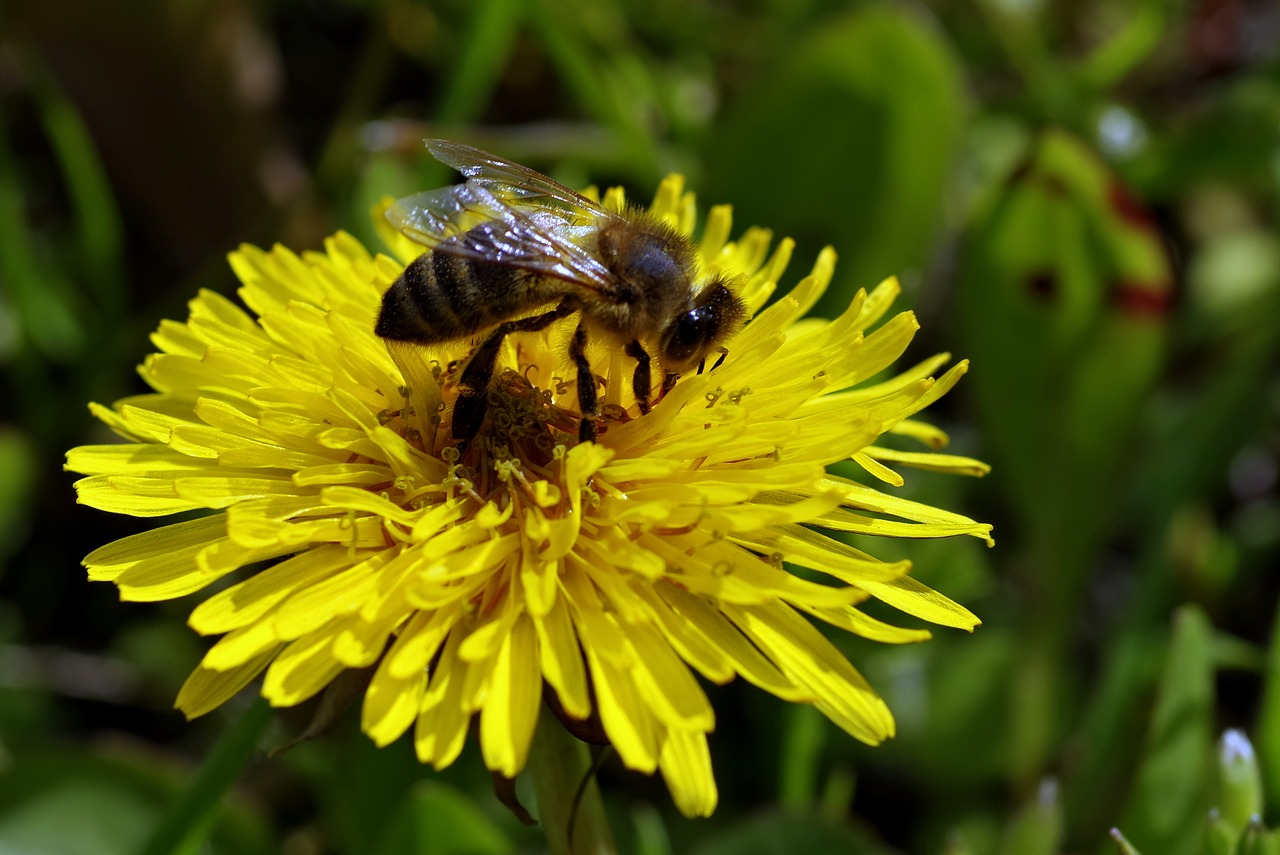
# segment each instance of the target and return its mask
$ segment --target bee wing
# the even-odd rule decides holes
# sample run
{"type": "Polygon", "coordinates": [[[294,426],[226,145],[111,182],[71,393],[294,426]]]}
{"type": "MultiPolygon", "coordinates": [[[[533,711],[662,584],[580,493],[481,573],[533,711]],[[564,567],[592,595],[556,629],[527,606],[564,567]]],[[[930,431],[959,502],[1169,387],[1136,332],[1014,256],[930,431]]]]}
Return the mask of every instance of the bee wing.
{"type": "Polygon", "coordinates": [[[606,295],[615,291],[614,277],[604,265],[581,245],[598,228],[594,220],[584,221],[565,210],[509,204],[485,187],[469,183],[423,192],[398,201],[387,211],[388,220],[411,239],[436,251],[484,262],[507,265],[563,280],[606,295]]]}
{"type": "Polygon", "coordinates": [[[468,178],[468,183],[479,184],[500,197],[519,200],[519,204],[569,211],[587,218],[611,218],[615,216],[596,203],[545,175],[527,167],[474,147],[444,139],[427,139],[425,143],[429,151],[437,160],[453,168],[468,178]]]}

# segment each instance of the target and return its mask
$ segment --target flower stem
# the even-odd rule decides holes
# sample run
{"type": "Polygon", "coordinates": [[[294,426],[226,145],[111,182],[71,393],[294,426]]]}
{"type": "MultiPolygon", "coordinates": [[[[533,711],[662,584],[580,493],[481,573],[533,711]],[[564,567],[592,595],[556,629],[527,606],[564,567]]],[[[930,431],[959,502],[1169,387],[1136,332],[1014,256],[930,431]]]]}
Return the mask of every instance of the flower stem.
{"type": "Polygon", "coordinates": [[[141,850],[142,855],[167,855],[195,850],[214,822],[226,792],[236,780],[271,719],[271,708],[259,697],[220,738],[210,750],[195,778],[162,818],[141,850]]]}
{"type": "Polygon", "coordinates": [[[614,855],[616,851],[596,780],[588,747],[567,732],[555,718],[544,710],[540,716],[527,767],[531,775],[536,797],[539,818],[553,855],[614,855]]]}

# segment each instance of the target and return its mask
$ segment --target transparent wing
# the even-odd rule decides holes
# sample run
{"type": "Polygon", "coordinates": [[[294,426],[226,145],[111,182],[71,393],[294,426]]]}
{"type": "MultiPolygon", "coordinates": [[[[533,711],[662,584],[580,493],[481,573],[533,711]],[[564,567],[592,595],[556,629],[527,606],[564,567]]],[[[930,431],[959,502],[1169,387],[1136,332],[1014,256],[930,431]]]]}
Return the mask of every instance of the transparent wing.
{"type": "Polygon", "coordinates": [[[467,183],[420,193],[398,201],[386,212],[389,221],[411,239],[435,251],[487,262],[511,266],[570,282],[599,293],[610,294],[615,289],[614,278],[607,268],[583,247],[598,226],[596,218],[585,218],[559,207],[525,206],[520,199],[503,200],[481,184],[469,180],[467,183]]]}
{"type": "Polygon", "coordinates": [[[589,199],[537,171],[474,147],[444,139],[429,139],[424,142],[430,153],[438,160],[466,176],[468,183],[483,186],[499,198],[508,198],[523,206],[532,206],[565,212],[586,219],[612,218],[616,216],[589,199]]]}

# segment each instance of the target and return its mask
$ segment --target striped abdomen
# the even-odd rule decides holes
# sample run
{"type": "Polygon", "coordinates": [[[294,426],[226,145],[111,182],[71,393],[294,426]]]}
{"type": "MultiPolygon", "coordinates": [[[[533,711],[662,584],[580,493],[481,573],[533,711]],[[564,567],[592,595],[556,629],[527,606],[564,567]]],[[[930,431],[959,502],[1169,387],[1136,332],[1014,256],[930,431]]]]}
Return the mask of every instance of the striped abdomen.
{"type": "Polygon", "coordinates": [[[378,336],[388,339],[430,344],[468,336],[509,319],[548,300],[540,277],[508,265],[481,262],[443,253],[427,252],[408,265],[401,276],[385,293],[375,331],[378,336]]]}

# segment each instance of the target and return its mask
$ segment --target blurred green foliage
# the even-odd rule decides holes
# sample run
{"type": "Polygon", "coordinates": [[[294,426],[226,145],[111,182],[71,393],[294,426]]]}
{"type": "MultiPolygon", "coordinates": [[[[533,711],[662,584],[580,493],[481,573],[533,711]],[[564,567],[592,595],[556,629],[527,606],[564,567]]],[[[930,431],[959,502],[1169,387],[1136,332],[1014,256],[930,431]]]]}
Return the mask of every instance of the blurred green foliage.
{"type": "Polygon", "coordinates": [[[1061,852],[1273,853],[1280,819],[1280,504],[1275,493],[1280,454],[1280,15],[1259,0],[945,0],[906,2],[647,0],[358,0],[93,3],[55,0],[0,6],[0,352],[4,381],[0,447],[0,852],[499,853],[536,850],[542,838],[501,808],[474,753],[441,775],[419,767],[404,744],[377,751],[345,716],[325,738],[244,766],[249,747],[281,745],[305,728],[307,709],[270,718],[257,706],[228,708],[188,725],[169,706],[201,645],[183,625],[190,603],[119,607],[111,590],[86,584],[77,562],[94,547],[140,527],[77,509],[60,459],[70,445],[106,440],[83,406],[140,391],[127,366],[147,352],[146,333],[202,287],[234,288],[222,256],[241,241],[309,248],[340,227],[373,243],[370,202],[438,185],[449,177],[420,150],[422,136],[450,136],[500,152],[577,185],[623,183],[642,198],[666,170],[684,171],[704,203],[732,202],[740,226],[756,223],[797,238],[799,264],[829,242],[842,256],[835,288],[818,310],[834,313],[855,289],[897,272],[925,326],[914,357],[950,349],[975,361],[969,376],[934,412],[959,450],[996,464],[981,483],[917,473],[900,492],[996,523],[999,548],[935,542],[875,544],[914,559],[917,575],[984,617],[979,632],[899,649],[836,638],[888,699],[899,720],[897,740],[875,750],[851,742],[820,717],[737,685],[709,689],[719,715],[713,750],[722,799],[711,821],[678,820],[660,784],[605,764],[600,787],[619,850],[647,855],[815,851],[1030,855],[1061,852]]]}

